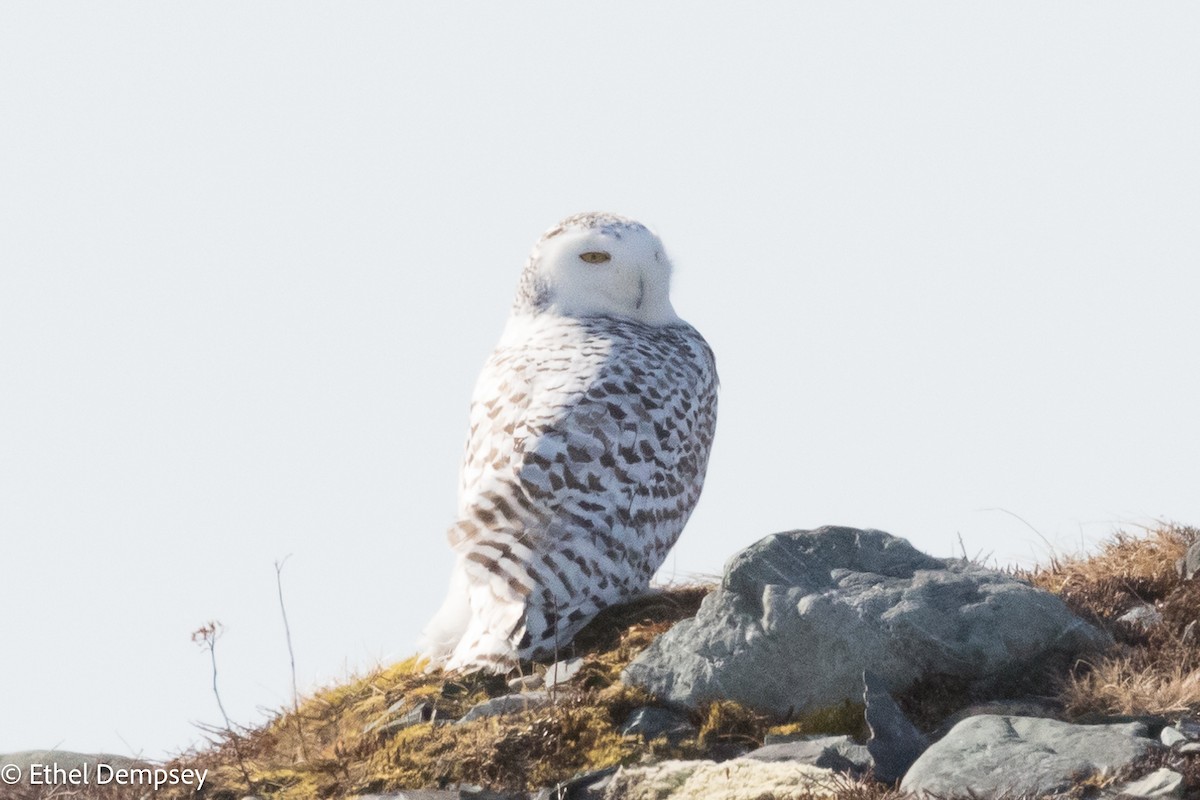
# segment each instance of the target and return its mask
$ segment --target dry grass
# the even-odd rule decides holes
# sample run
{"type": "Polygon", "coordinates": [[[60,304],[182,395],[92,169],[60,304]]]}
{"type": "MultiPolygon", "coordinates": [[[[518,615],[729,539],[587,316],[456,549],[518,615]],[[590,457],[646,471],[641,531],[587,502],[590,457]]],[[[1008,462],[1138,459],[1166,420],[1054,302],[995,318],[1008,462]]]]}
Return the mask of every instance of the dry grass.
{"type": "Polygon", "coordinates": [[[710,586],[681,586],[604,612],[559,657],[583,657],[585,665],[570,683],[558,691],[552,706],[456,725],[436,723],[458,717],[478,702],[509,691],[503,677],[478,675],[448,679],[438,671],[427,675],[414,658],[318,693],[259,729],[237,732],[210,731],[211,744],[200,751],[183,755],[174,764],[210,770],[205,796],[217,800],[253,794],[275,800],[308,800],[420,787],[435,788],[467,783],[515,791],[565,780],[580,772],[628,762],[650,751],[665,757],[702,757],[703,749],[695,740],[670,749],[665,742],[647,743],[617,734],[617,728],[634,708],[652,703],[648,694],[618,683],[620,671],[638,653],[675,622],[694,615],[710,586]],[[379,724],[399,717],[423,704],[433,707],[433,720],[397,730],[379,724]],[[236,762],[239,749],[245,760],[253,786],[247,786],[236,762]]]}
{"type": "Polygon", "coordinates": [[[1068,713],[1078,716],[1088,713],[1123,715],[1179,715],[1200,711],[1200,672],[1173,664],[1155,665],[1149,669],[1138,669],[1135,665],[1136,659],[1126,654],[1106,657],[1096,665],[1081,670],[1067,679],[1064,688],[1064,700],[1068,713]]]}
{"type": "Polygon", "coordinates": [[[1140,536],[1119,533],[1103,546],[1099,554],[1086,558],[1054,559],[1049,566],[1024,575],[1033,583],[1060,595],[1072,610],[1112,633],[1118,644],[1113,651],[1088,663],[1080,663],[1060,682],[1059,695],[1068,714],[1167,715],[1200,714],[1200,630],[1200,625],[1188,626],[1200,619],[1200,581],[1182,581],[1175,564],[1200,537],[1200,529],[1166,524],[1140,536]],[[1162,621],[1145,630],[1116,621],[1119,616],[1139,604],[1152,604],[1162,616],[1162,621]]]}
{"type": "Polygon", "coordinates": [[[1140,603],[1154,603],[1164,599],[1182,584],[1174,566],[1200,534],[1195,528],[1167,524],[1139,535],[1118,531],[1096,555],[1073,557],[1053,557],[1048,565],[1022,574],[1033,584],[1060,596],[1076,613],[1104,624],[1140,603]]]}

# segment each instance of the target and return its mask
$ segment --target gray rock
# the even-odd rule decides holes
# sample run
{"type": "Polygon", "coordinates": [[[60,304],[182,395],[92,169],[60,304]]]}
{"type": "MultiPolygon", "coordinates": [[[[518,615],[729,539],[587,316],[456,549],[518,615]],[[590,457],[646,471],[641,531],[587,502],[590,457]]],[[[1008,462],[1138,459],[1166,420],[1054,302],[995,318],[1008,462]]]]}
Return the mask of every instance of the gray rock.
{"type": "Polygon", "coordinates": [[[764,735],[763,745],[766,746],[776,744],[783,744],[801,741],[806,741],[825,737],[825,734],[784,733],[768,733],[764,735]]]}
{"type": "Polygon", "coordinates": [[[1200,540],[1191,545],[1187,551],[1185,556],[1177,565],[1180,575],[1186,580],[1190,580],[1196,577],[1200,572],[1200,540]]]}
{"type": "Polygon", "coordinates": [[[394,793],[361,795],[354,796],[349,800],[527,800],[527,793],[499,793],[472,786],[462,786],[456,789],[428,789],[402,790],[394,793]]]}
{"type": "Polygon", "coordinates": [[[695,708],[710,700],[728,699],[781,716],[825,707],[860,697],[862,670],[873,669],[894,691],[904,691],[920,677],[940,674],[968,680],[972,688],[1000,687],[1026,677],[1029,672],[1111,644],[1110,637],[1071,614],[1058,598],[1005,574],[956,559],[936,559],[914,549],[907,541],[880,531],[833,527],[771,535],[731,558],[721,587],[705,599],[696,617],[676,624],[629,665],[623,679],[669,702],[695,708]]]}
{"type": "Polygon", "coordinates": [[[433,721],[436,711],[433,705],[427,702],[422,702],[404,712],[408,705],[409,700],[400,700],[388,708],[381,716],[364,726],[364,733],[375,731],[381,734],[389,734],[417,724],[433,721]]]}
{"type": "Polygon", "coordinates": [[[1180,743],[1189,742],[1188,737],[1174,727],[1165,726],[1160,734],[1160,740],[1165,746],[1170,747],[1180,743]]]}
{"type": "MultiPolygon", "coordinates": [[[[932,742],[941,738],[960,722],[969,717],[983,715],[1033,717],[1063,720],[1061,706],[1036,699],[1026,698],[1022,699],[1004,699],[975,703],[947,717],[928,737],[932,742]]],[[[1097,722],[1105,722],[1108,720],[1097,720],[1097,722]]]]}
{"type": "Polygon", "coordinates": [[[1117,618],[1118,622],[1144,630],[1148,629],[1161,622],[1163,618],[1161,613],[1153,606],[1148,604],[1141,604],[1131,609],[1117,618]]]}
{"type": "Polygon", "coordinates": [[[958,724],[942,739],[929,747],[909,770],[901,783],[901,791],[944,797],[1011,795],[1037,796],[1064,791],[1082,779],[1097,773],[1111,773],[1128,766],[1159,744],[1145,737],[1145,727],[1138,723],[1086,726],[1036,718],[983,715],[969,718],[958,724]]]}
{"type": "Polygon", "coordinates": [[[533,796],[533,800],[601,800],[605,795],[607,787],[618,768],[614,766],[578,775],[567,781],[560,783],[553,787],[543,789],[533,796]]]}
{"type": "Polygon", "coordinates": [[[697,728],[691,724],[687,716],[675,711],[654,707],[641,707],[632,712],[619,729],[621,735],[639,735],[648,741],[664,735],[670,744],[677,744],[685,739],[697,736],[697,728]]]}
{"type": "Polygon", "coordinates": [[[865,716],[871,735],[865,746],[873,760],[875,778],[883,782],[891,783],[900,779],[928,746],[928,741],[905,716],[886,690],[886,686],[879,677],[868,671],[863,674],[864,688],[865,716]]]}
{"type": "Polygon", "coordinates": [[[1167,768],[1160,768],[1138,780],[1129,782],[1109,789],[1109,793],[1121,798],[1177,798],[1182,796],[1184,788],[1184,779],[1182,775],[1167,768]]]}
{"type": "Polygon", "coordinates": [[[510,689],[518,692],[542,688],[545,684],[545,675],[541,674],[532,674],[513,678],[506,683],[510,689]]]}
{"type": "Polygon", "coordinates": [[[551,697],[546,691],[507,695],[490,699],[474,706],[454,724],[459,724],[493,716],[497,716],[533,710],[551,703],[551,697]]]}
{"type": "Polygon", "coordinates": [[[782,743],[766,745],[745,755],[744,758],[768,762],[782,761],[795,762],[842,772],[857,776],[864,774],[875,765],[867,747],[856,743],[848,736],[838,736],[826,736],[782,743]]]}
{"type": "Polygon", "coordinates": [[[579,672],[583,665],[585,660],[581,657],[553,663],[549,666],[544,677],[543,684],[546,688],[551,688],[568,682],[579,672]]]}
{"type": "Polygon", "coordinates": [[[1188,755],[1200,754],[1200,742],[1190,742],[1183,745],[1178,748],[1178,752],[1181,754],[1188,755]]]}
{"type": "MultiPolygon", "coordinates": [[[[1097,725],[1109,725],[1135,723],[1141,724],[1145,730],[1144,735],[1150,738],[1156,739],[1161,735],[1161,731],[1170,723],[1169,718],[1159,715],[1152,715],[1148,714],[1140,715],[1103,714],[1094,712],[1091,712],[1077,716],[1072,720],[1075,724],[1092,726],[1097,725]]],[[[1021,714],[1016,716],[1029,716],[1021,714]]]]}
{"type": "Polygon", "coordinates": [[[664,761],[643,765],[622,767],[614,775],[605,792],[604,800],[746,800],[754,798],[829,798],[845,787],[846,779],[833,771],[795,762],[759,761],[744,757],[719,763],[710,760],[694,761],[664,761]]]}
{"type": "Polygon", "coordinates": [[[1180,718],[1174,727],[1190,740],[1200,740],[1200,721],[1189,718],[1180,718]]]}

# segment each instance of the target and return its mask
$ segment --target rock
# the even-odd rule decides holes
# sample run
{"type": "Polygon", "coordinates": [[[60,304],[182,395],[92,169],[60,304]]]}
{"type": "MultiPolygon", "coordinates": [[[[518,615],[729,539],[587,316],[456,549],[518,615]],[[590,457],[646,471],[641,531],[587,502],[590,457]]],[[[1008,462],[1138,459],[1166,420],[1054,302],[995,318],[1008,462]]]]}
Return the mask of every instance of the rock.
{"type": "Polygon", "coordinates": [[[785,744],[794,742],[805,741],[820,738],[825,738],[823,734],[783,733],[768,733],[764,735],[763,746],[767,746],[775,744],[785,744]]]}
{"type": "Polygon", "coordinates": [[[551,699],[547,692],[539,691],[496,697],[475,705],[460,719],[454,724],[460,724],[492,716],[497,716],[537,709],[550,703],[551,699]]]}
{"type": "Polygon", "coordinates": [[[1200,540],[1190,546],[1182,560],[1178,562],[1177,567],[1181,577],[1185,580],[1190,580],[1196,577],[1200,572],[1200,540]]]}
{"type": "Polygon", "coordinates": [[[1160,768],[1138,780],[1109,788],[1108,793],[1121,798],[1177,798],[1183,796],[1184,784],[1184,779],[1182,775],[1168,768],[1160,768]]]}
{"type": "Polygon", "coordinates": [[[927,740],[904,715],[889,694],[880,678],[867,670],[863,675],[864,687],[865,716],[871,735],[865,746],[873,760],[875,778],[886,783],[892,783],[902,778],[909,768],[928,746],[927,740]]]}
{"type": "Polygon", "coordinates": [[[1190,740],[1200,740],[1200,721],[1189,718],[1180,718],[1174,727],[1190,740]]]}
{"type": "Polygon", "coordinates": [[[672,703],[695,709],[710,700],[729,699],[779,716],[827,707],[860,697],[862,670],[872,669],[896,692],[907,690],[918,678],[941,675],[967,680],[973,690],[1020,683],[1029,673],[1111,644],[1110,637],[1074,616],[1058,598],[1005,574],[956,559],[937,559],[915,550],[907,541],[880,531],[831,527],[771,535],[737,554],[728,563],[721,587],[705,598],[696,618],[678,623],[629,664],[623,680],[672,703]]]}
{"type": "Polygon", "coordinates": [[[1170,722],[1167,717],[1160,715],[1116,715],[1091,712],[1077,716],[1072,720],[1075,724],[1091,726],[1137,723],[1143,726],[1145,730],[1144,735],[1150,738],[1156,739],[1160,736],[1162,731],[1170,722]]]}
{"type": "Polygon", "coordinates": [[[580,657],[554,663],[548,668],[544,678],[543,685],[547,688],[552,688],[567,682],[573,678],[580,670],[584,663],[584,659],[580,657]]]}
{"type": "Polygon", "coordinates": [[[486,789],[481,786],[465,785],[458,786],[458,795],[461,800],[528,800],[528,792],[496,792],[486,789]]]}
{"type": "MultiPolygon", "coordinates": [[[[928,737],[932,742],[942,738],[957,724],[968,717],[983,715],[1034,717],[1063,720],[1061,706],[1037,699],[1024,698],[1026,699],[1003,699],[973,704],[947,717],[928,737]]],[[[1096,720],[1101,723],[1107,720],[1096,720]]]]}
{"type": "Polygon", "coordinates": [[[460,793],[456,790],[405,790],[400,792],[384,794],[357,795],[352,800],[460,800],[460,793]]]}
{"type": "Polygon", "coordinates": [[[687,716],[677,712],[655,707],[641,707],[632,711],[618,731],[623,735],[638,735],[649,741],[664,735],[670,744],[674,745],[688,738],[695,737],[698,731],[695,726],[691,724],[687,716]]]}
{"type": "Polygon", "coordinates": [[[706,744],[706,754],[710,760],[719,763],[724,763],[728,761],[744,757],[757,748],[743,741],[718,741],[706,744]]]}
{"type": "Polygon", "coordinates": [[[534,796],[532,800],[602,800],[606,789],[617,769],[615,766],[576,776],[568,781],[560,783],[555,786],[541,790],[534,796]]]}
{"type": "Polygon", "coordinates": [[[616,772],[606,790],[605,800],[751,800],[755,798],[770,798],[774,800],[814,800],[825,797],[833,797],[838,785],[845,783],[833,771],[794,762],[767,762],[741,758],[721,763],[709,761],[667,761],[647,766],[623,767],[616,772]]]}
{"type": "Polygon", "coordinates": [[[1191,755],[1200,754],[1200,742],[1190,742],[1177,748],[1179,753],[1185,755],[1191,755]]]}
{"type": "Polygon", "coordinates": [[[775,744],[768,744],[747,754],[744,758],[759,761],[778,762],[785,761],[799,763],[859,776],[869,771],[875,764],[866,746],[858,744],[848,736],[837,736],[826,736],[775,744]]]}
{"type": "Polygon", "coordinates": [[[1160,734],[1160,740],[1165,746],[1170,747],[1180,743],[1189,742],[1188,737],[1174,727],[1165,726],[1160,734]]]}
{"type": "Polygon", "coordinates": [[[1117,622],[1123,623],[1130,626],[1144,630],[1148,629],[1161,622],[1163,618],[1161,613],[1153,606],[1148,604],[1144,604],[1136,606],[1117,618],[1117,622]]]}
{"type": "Polygon", "coordinates": [[[391,706],[378,718],[365,726],[363,732],[368,733],[374,730],[386,735],[414,725],[432,721],[435,717],[436,711],[433,705],[427,702],[422,702],[399,716],[400,711],[408,706],[408,700],[400,700],[391,706]]]}
{"type": "Polygon", "coordinates": [[[543,688],[545,682],[545,676],[542,674],[532,674],[511,679],[507,683],[510,690],[518,692],[543,688]]]}
{"type": "Polygon", "coordinates": [[[929,747],[909,770],[901,783],[901,791],[942,797],[1020,795],[1037,796],[1063,791],[1093,774],[1110,774],[1128,766],[1152,749],[1161,746],[1144,736],[1145,727],[1138,723],[1086,726],[1039,718],[982,715],[969,718],[958,724],[942,739],[929,747]]]}
{"type": "Polygon", "coordinates": [[[394,793],[361,795],[354,796],[349,800],[527,800],[528,795],[522,792],[516,793],[497,793],[473,786],[462,786],[456,789],[430,789],[402,790],[394,793]]]}

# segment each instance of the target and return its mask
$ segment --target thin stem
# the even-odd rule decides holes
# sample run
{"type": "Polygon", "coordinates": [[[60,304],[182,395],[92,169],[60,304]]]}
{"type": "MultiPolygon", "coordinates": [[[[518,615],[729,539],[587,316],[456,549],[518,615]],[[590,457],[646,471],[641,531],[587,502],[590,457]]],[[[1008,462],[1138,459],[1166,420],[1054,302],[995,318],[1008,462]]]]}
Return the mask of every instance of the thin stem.
{"type": "Polygon", "coordinates": [[[275,561],[275,567],[278,597],[284,626],[287,646],[289,655],[293,693],[293,715],[303,757],[306,763],[310,760],[300,714],[295,658],[289,624],[283,595],[281,575],[283,567],[290,556],[290,554],[281,561],[275,561]]]}

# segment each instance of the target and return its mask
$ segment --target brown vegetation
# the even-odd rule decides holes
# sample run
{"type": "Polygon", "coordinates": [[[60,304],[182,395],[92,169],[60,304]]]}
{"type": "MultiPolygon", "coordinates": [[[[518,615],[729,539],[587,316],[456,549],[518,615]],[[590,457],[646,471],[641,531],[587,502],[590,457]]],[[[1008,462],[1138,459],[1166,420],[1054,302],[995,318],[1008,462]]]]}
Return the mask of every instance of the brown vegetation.
{"type": "MultiPolygon", "coordinates": [[[[250,791],[279,800],[334,797],[404,788],[477,784],[499,789],[523,789],[567,780],[578,772],[627,762],[648,752],[671,758],[701,757],[705,749],[693,740],[672,748],[663,740],[647,743],[617,734],[617,728],[632,709],[653,701],[645,693],[618,683],[621,669],[656,637],[679,620],[693,616],[711,587],[693,585],[673,588],[601,614],[559,657],[584,657],[584,666],[548,707],[456,725],[437,724],[460,716],[474,704],[508,691],[504,680],[484,675],[448,678],[439,672],[425,673],[414,658],[343,685],[317,692],[294,712],[282,714],[263,728],[231,734],[216,731],[210,748],[180,757],[180,763],[210,769],[208,798],[239,798],[250,791]],[[385,724],[423,705],[428,705],[430,721],[398,730],[385,724]],[[239,751],[249,768],[250,787],[238,767],[239,751]]],[[[716,738],[735,734],[732,718],[727,732],[719,721],[706,725],[705,734],[716,738]]]]}
{"type": "Polygon", "coordinates": [[[1154,715],[1200,714],[1200,608],[1200,581],[1183,581],[1175,566],[1191,544],[1200,539],[1200,529],[1166,524],[1141,536],[1118,533],[1095,555],[1085,558],[1055,559],[1047,566],[1028,575],[1031,582],[1057,594],[1077,613],[1109,631],[1118,643],[1112,651],[1090,663],[1078,664],[1057,689],[1068,714],[1077,717],[1089,714],[1154,715]],[[1146,629],[1120,622],[1119,616],[1139,605],[1152,605],[1163,619],[1146,629]]]}

